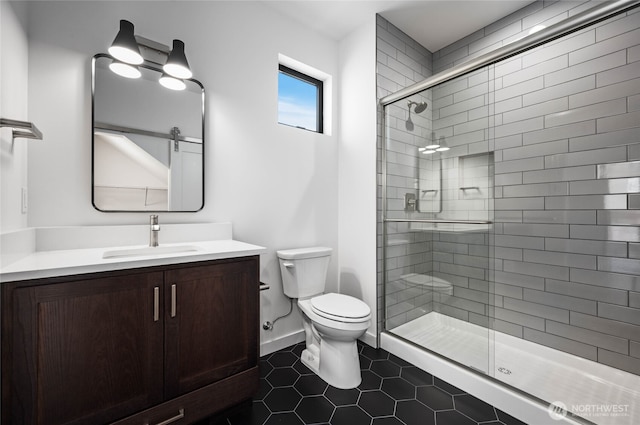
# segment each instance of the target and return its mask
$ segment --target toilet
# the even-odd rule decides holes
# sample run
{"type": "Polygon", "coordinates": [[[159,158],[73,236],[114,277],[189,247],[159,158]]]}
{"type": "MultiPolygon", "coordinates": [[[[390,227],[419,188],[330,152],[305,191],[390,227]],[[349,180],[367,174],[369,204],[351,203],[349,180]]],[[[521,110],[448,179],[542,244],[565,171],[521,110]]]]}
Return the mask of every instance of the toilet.
{"type": "Polygon", "coordinates": [[[371,311],[368,305],[359,299],[344,294],[324,293],[326,277],[332,249],[324,247],[313,247],[277,251],[283,282],[283,289],[286,296],[298,300],[297,304],[302,313],[307,348],[302,352],[301,361],[327,383],[337,388],[343,389],[356,388],[361,382],[361,374],[356,340],[366,332],[370,325],[371,311]]]}

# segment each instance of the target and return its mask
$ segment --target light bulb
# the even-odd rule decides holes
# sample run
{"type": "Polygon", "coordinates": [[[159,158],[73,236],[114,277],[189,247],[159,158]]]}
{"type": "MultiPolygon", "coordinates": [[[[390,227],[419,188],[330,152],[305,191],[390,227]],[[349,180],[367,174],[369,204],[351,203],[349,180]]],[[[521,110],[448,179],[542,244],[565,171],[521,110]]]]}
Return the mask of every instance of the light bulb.
{"type": "Polygon", "coordinates": [[[173,90],[183,90],[186,88],[186,84],[181,80],[164,74],[160,77],[159,81],[161,85],[162,85],[166,88],[173,90]]]}
{"type": "Polygon", "coordinates": [[[141,77],[141,73],[137,67],[125,63],[114,61],[109,65],[110,70],[119,75],[126,78],[135,79],[141,77]]]}

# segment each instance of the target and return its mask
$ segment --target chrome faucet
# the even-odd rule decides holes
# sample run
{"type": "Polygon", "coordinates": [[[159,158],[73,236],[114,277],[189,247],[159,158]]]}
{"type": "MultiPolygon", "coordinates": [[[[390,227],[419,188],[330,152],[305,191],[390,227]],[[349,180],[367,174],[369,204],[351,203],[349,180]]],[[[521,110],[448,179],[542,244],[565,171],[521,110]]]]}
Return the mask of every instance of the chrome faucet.
{"type": "Polygon", "coordinates": [[[156,247],[159,245],[158,238],[158,234],[160,230],[160,226],[158,222],[158,215],[154,214],[150,216],[150,239],[149,246],[152,247],[156,247]]]}

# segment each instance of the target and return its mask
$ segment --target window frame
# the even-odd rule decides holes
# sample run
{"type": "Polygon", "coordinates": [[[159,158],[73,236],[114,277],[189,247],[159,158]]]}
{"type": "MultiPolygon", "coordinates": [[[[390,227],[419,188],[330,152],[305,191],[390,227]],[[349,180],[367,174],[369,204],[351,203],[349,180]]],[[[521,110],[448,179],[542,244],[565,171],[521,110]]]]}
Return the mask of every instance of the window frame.
{"type": "MultiPolygon", "coordinates": [[[[324,109],[324,103],[323,99],[324,95],[324,84],[322,80],[310,76],[280,63],[279,66],[279,73],[282,73],[290,77],[297,79],[315,86],[317,95],[316,100],[316,128],[315,130],[283,123],[278,120],[278,124],[286,125],[290,127],[298,128],[303,130],[312,131],[320,134],[324,134],[324,125],[323,121],[324,109]]],[[[278,91],[278,99],[280,95],[278,91]]]]}

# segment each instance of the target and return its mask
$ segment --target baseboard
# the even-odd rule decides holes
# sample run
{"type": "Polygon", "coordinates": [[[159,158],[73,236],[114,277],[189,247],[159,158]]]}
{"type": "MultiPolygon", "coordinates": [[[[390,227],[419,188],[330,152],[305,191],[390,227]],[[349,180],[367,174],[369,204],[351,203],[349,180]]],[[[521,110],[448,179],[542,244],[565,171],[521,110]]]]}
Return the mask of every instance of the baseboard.
{"type": "Polygon", "coordinates": [[[365,343],[374,348],[378,348],[377,341],[376,333],[366,332],[363,336],[359,338],[359,340],[365,343]]]}
{"type": "Polygon", "coordinates": [[[305,340],[305,334],[303,330],[299,330],[289,334],[270,341],[263,342],[260,346],[260,357],[267,355],[305,340]]]}
{"type": "MultiPolygon", "coordinates": [[[[305,340],[305,335],[302,329],[279,338],[261,343],[260,350],[260,357],[267,355],[305,340]]],[[[377,348],[377,339],[375,334],[368,332],[358,339],[372,347],[377,348]]]]}

